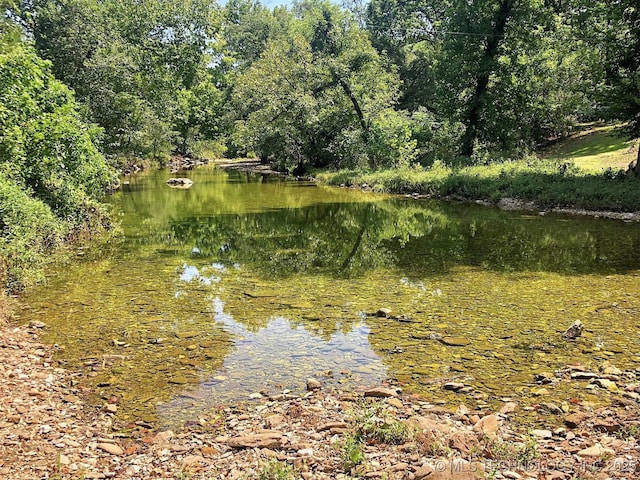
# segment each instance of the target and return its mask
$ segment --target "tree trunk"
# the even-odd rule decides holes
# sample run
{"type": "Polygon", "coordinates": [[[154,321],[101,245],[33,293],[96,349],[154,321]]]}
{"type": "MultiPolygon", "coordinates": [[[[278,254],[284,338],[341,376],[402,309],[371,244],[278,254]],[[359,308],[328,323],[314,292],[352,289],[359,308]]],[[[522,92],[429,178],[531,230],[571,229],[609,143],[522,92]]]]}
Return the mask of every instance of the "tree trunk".
{"type": "Polygon", "coordinates": [[[640,178],[640,138],[638,142],[638,147],[637,156],[634,168],[633,167],[633,172],[636,177],[640,178]]]}
{"type": "Polygon", "coordinates": [[[368,137],[368,126],[366,122],[365,118],[358,101],[350,87],[347,82],[340,78],[334,73],[337,81],[351,101],[355,110],[361,126],[363,130],[363,133],[366,140],[368,137]]]}
{"type": "Polygon", "coordinates": [[[470,108],[466,122],[466,128],[463,140],[462,154],[469,157],[473,154],[478,132],[478,128],[480,123],[480,115],[484,98],[488,90],[490,75],[494,72],[499,47],[514,6],[515,0],[501,0],[500,5],[493,22],[493,28],[487,37],[486,44],[483,55],[480,61],[480,65],[478,73],[475,80],[475,86],[473,95],[470,101],[470,108]]]}

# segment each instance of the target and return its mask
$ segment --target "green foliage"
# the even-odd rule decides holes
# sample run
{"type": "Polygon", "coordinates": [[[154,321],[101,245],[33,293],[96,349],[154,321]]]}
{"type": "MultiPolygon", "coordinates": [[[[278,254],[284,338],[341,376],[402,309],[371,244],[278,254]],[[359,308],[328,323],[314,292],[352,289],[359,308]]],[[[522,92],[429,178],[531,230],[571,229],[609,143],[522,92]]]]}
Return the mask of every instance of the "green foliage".
{"type": "Polygon", "coordinates": [[[94,144],[100,133],[95,127],[84,123],[71,91],[52,76],[49,63],[38,58],[33,49],[14,37],[6,35],[0,38],[0,239],[3,262],[3,281],[15,290],[38,278],[39,269],[44,263],[43,255],[97,219],[99,224],[103,215],[97,200],[114,181],[114,174],[94,144]]]}
{"type": "Polygon", "coordinates": [[[184,154],[191,153],[191,147],[197,141],[215,139],[219,132],[218,119],[221,99],[212,70],[213,51],[212,41],[220,25],[218,8],[213,4],[200,0],[177,3],[154,0],[135,2],[84,0],[38,0],[25,4],[22,14],[33,35],[38,52],[45,58],[52,61],[54,75],[75,90],[79,100],[85,103],[89,119],[104,128],[103,152],[117,157],[164,158],[174,151],[184,154]]]}
{"type": "Polygon", "coordinates": [[[415,433],[414,429],[409,424],[396,420],[384,404],[377,402],[371,405],[364,405],[362,409],[353,413],[351,420],[354,426],[355,434],[356,438],[368,443],[381,443],[393,445],[400,445],[405,443],[412,439],[415,433]]]}
{"type": "Polygon", "coordinates": [[[244,144],[262,158],[281,162],[290,169],[307,163],[314,166],[371,164],[376,166],[410,162],[415,154],[406,116],[391,109],[397,94],[398,78],[372,47],[366,35],[347,13],[327,3],[305,2],[297,6],[297,19],[292,19],[289,30],[278,38],[269,41],[259,59],[237,79],[233,94],[234,110],[239,114],[236,123],[236,143],[244,144]]]}
{"type": "Polygon", "coordinates": [[[260,480],[293,480],[295,477],[295,473],[294,468],[290,465],[280,461],[275,460],[271,461],[260,470],[259,477],[260,480]]]}
{"type": "Polygon", "coordinates": [[[531,158],[525,160],[490,163],[481,165],[452,168],[437,162],[430,168],[403,168],[394,170],[370,171],[345,170],[318,174],[319,180],[335,185],[370,185],[377,191],[393,193],[416,193],[428,195],[460,197],[471,200],[512,198],[527,202],[534,201],[544,208],[559,206],[599,210],[622,211],[636,211],[640,209],[640,182],[632,176],[608,172],[594,173],[548,161],[531,158]]]}
{"type": "Polygon", "coordinates": [[[364,443],[356,434],[345,434],[343,438],[337,445],[339,452],[343,469],[346,472],[350,472],[356,467],[365,459],[364,452],[364,443]]]}

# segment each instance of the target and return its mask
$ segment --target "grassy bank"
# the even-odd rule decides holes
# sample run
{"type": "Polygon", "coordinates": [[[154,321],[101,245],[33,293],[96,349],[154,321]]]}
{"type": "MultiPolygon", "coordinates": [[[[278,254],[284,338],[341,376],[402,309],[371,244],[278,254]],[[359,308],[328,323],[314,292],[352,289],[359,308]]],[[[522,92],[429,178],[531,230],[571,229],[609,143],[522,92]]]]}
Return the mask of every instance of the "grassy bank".
{"type": "Polygon", "coordinates": [[[632,177],[619,170],[609,169],[596,173],[557,161],[531,158],[524,160],[457,168],[437,164],[429,168],[410,168],[369,172],[349,170],[315,173],[319,181],[332,185],[365,186],[376,191],[399,194],[414,193],[439,197],[452,197],[473,200],[497,201],[502,198],[512,198],[527,202],[535,202],[543,208],[566,207],[594,210],[625,211],[640,211],[640,179],[632,177]]]}

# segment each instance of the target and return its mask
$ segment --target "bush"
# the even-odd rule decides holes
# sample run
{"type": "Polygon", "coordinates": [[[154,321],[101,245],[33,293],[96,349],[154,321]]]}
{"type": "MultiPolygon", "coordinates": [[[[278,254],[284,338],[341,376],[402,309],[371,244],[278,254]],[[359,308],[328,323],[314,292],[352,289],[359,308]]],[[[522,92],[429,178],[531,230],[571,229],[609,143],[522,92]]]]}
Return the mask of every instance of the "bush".
{"type": "Polygon", "coordinates": [[[115,180],[115,173],[94,145],[102,131],[83,121],[78,107],[70,90],[54,78],[50,71],[50,64],[37,56],[32,48],[14,36],[4,35],[0,37],[0,254],[2,258],[2,281],[14,290],[40,279],[46,253],[74,237],[78,231],[101,225],[104,218],[98,199],[115,180]],[[99,224],[92,224],[98,218],[99,224]]]}

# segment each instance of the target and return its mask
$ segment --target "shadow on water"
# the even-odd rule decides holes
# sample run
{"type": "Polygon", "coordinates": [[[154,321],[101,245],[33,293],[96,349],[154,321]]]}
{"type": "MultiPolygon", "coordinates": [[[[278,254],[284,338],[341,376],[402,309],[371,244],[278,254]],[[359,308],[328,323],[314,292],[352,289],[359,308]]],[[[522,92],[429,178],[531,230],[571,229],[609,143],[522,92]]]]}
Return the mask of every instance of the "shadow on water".
{"type": "MultiPolygon", "coordinates": [[[[404,199],[202,168],[188,173],[195,185],[187,191],[166,187],[167,172],[154,172],[136,177],[110,200],[122,221],[123,237],[53,274],[48,285],[28,296],[23,319],[46,317],[51,326],[47,339],[64,347],[60,358],[73,368],[81,369],[99,398],[121,397],[121,420],[144,419],[164,423],[181,422],[218,403],[247,398],[251,391],[303,390],[307,376],[318,375],[327,383],[355,389],[390,377],[409,390],[447,399],[440,382],[454,378],[462,379],[493,400],[508,395],[530,398],[534,373],[558,368],[573,360],[597,366],[608,359],[625,368],[640,360],[632,333],[640,323],[640,227],[622,222],[505,212],[483,207],[404,199]],[[577,318],[588,326],[583,337],[572,344],[562,341],[561,332],[577,318]],[[391,308],[399,318],[378,318],[365,315],[383,307],[391,308]],[[458,347],[431,340],[434,334],[461,339],[458,347]]],[[[568,394],[559,387],[557,396],[568,394]]]]}

